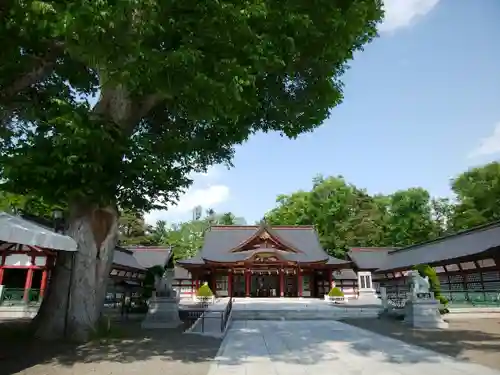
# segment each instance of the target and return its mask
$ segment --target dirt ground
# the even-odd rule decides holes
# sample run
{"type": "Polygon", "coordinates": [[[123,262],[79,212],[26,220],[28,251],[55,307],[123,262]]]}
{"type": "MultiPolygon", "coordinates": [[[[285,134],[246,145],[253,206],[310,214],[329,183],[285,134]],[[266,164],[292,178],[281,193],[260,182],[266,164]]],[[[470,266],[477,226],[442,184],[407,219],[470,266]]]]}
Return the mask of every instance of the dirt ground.
{"type": "Polygon", "coordinates": [[[460,359],[477,363],[500,370],[500,319],[495,319],[450,320],[448,330],[430,330],[414,329],[404,325],[400,322],[387,319],[348,319],[343,322],[383,335],[390,337],[460,359]]]}
{"type": "Polygon", "coordinates": [[[32,375],[85,375],[89,374],[110,375],[155,374],[166,373],[178,375],[207,375],[209,368],[210,362],[215,356],[222,340],[213,338],[183,334],[184,326],[177,329],[154,331],[141,330],[138,322],[126,322],[120,328],[120,339],[109,339],[96,341],[82,345],[63,343],[52,343],[48,344],[40,341],[27,339],[22,333],[23,323],[0,323],[0,375],[11,375],[15,374],[32,375]]]}

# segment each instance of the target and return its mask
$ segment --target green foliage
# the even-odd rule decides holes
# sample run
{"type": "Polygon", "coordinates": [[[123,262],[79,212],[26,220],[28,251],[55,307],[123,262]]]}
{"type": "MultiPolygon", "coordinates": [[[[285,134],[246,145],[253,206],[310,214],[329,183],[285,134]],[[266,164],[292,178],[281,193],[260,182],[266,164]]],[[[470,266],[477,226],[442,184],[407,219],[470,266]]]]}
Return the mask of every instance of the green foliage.
{"type": "Polygon", "coordinates": [[[16,193],[40,196],[49,204],[112,205],[141,212],[172,204],[191,182],[190,172],[205,171],[211,164],[230,163],[235,147],[256,132],[277,131],[290,138],[315,129],[342,100],[342,83],[340,79],[353,55],[376,36],[376,26],[383,16],[381,0],[360,0],[345,2],[295,0],[287,3],[265,0],[250,2],[219,1],[211,2],[136,0],[122,2],[104,0],[87,2],[9,1],[1,8],[3,18],[0,32],[5,37],[0,62],[0,162],[5,189],[16,193]],[[94,108],[81,99],[98,93],[100,98],[94,108]]]}
{"type": "Polygon", "coordinates": [[[435,298],[443,305],[447,305],[449,301],[441,294],[441,288],[439,278],[434,268],[429,266],[430,265],[425,265],[421,264],[414,267],[415,271],[416,269],[422,277],[428,277],[429,282],[430,286],[430,290],[434,293],[435,298]]]}
{"type": "Polygon", "coordinates": [[[148,229],[149,229],[145,222],[142,214],[137,212],[133,212],[129,210],[124,210],[121,214],[119,220],[119,243],[124,246],[129,245],[153,245],[152,240],[149,235],[148,229]]]}
{"type": "Polygon", "coordinates": [[[452,186],[457,195],[457,204],[453,204],[448,198],[432,198],[424,188],[412,188],[401,190],[389,195],[370,195],[364,190],[346,182],[343,177],[316,177],[313,181],[311,191],[298,191],[289,195],[281,195],[277,197],[277,206],[267,213],[265,218],[267,222],[273,225],[314,225],[318,232],[321,243],[329,254],[342,258],[350,247],[403,247],[427,241],[453,232],[459,229],[470,228],[489,221],[500,219],[500,203],[497,199],[500,195],[500,164],[495,162],[465,173],[455,179],[452,186]]]}
{"type": "Polygon", "coordinates": [[[460,175],[452,181],[452,190],[456,194],[458,202],[453,217],[453,225],[455,229],[466,229],[493,221],[500,220],[500,162],[493,162],[483,166],[471,169],[460,175]]]}
{"type": "Polygon", "coordinates": [[[424,189],[418,188],[401,191],[389,196],[369,195],[366,191],[346,182],[342,176],[325,178],[321,176],[314,178],[311,192],[299,191],[288,196],[282,195],[277,198],[278,206],[266,215],[266,219],[269,223],[279,225],[315,225],[320,237],[323,247],[333,256],[344,257],[347,250],[352,247],[402,246],[430,239],[436,231],[432,216],[429,195],[424,189]]]}
{"type": "Polygon", "coordinates": [[[48,220],[52,220],[52,213],[53,209],[62,207],[57,207],[46,204],[41,198],[33,196],[27,196],[0,191],[0,211],[11,213],[17,213],[19,212],[28,215],[44,218],[48,220]]]}
{"type": "Polygon", "coordinates": [[[206,281],[203,285],[202,284],[198,290],[197,289],[196,295],[199,297],[212,297],[213,295],[213,293],[208,285],[208,284],[206,281]]]}
{"type": "Polygon", "coordinates": [[[433,217],[430,195],[424,188],[411,188],[410,189],[396,192],[390,196],[390,215],[388,221],[390,243],[396,247],[402,247],[426,241],[435,237],[437,231],[436,224],[433,217]]]}
{"type": "Polygon", "coordinates": [[[344,293],[343,292],[340,288],[336,287],[334,287],[329,291],[328,296],[333,297],[344,297],[344,293]]]}

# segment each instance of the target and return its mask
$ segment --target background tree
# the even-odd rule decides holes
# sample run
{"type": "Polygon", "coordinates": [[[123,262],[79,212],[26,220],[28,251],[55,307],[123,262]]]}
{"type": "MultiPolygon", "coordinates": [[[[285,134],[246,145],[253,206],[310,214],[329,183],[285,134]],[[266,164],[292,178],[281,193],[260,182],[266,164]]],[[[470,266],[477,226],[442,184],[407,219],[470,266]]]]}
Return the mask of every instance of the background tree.
{"type": "Polygon", "coordinates": [[[384,212],[376,201],[364,191],[347,182],[341,177],[326,177],[318,176],[313,181],[313,189],[309,192],[300,191],[289,196],[281,195],[277,198],[278,206],[266,215],[267,222],[277,225],[315,225],[320,237],[322,245],[331,255],[343,257],[350,246],[377,246],[385,239],[381,223],[384,219],[384,212]]]}
{"type": "Polygon", "coordinates": [[[225,212],[227,213],[222,214],[220,218],[218,219],[217,223],[221,225],[235,225],[236,221],[236,219],[235,215],[230,212],[225,212]]]}
{"type": "Polygon", "coordinates": [[[126,210],[121,213],[119,220],[119,225],[118,229],[119,233],[119,241],[121,245],[146,245],[150,244],[150,233],[149,229],[144,220],[142,213],[133,212],[129,210],[126,210]]]}
{"type": "Polygon", "coordinates": [[[392,246],[399,247],[407,246],[429,240],[435,237],[438,231],[436,223],[433,217],[430,195],[428,191],[422,188],[410,188],[410,189],[398,191],[390,195],[388,228],[390,242],[392,246]]]}
{"type": "Polygon", "coordinates": [[[61,209],[61,207],[52,206],[44,202],[40,197],[21,195],[4,191],[0,191],[0,211],[6,212],[12,214],[19,214],[30,217],[39,217],[49,221],[52,221],[53,210],[56,208],[61,209]]]}
{"type": "Polygon", "coordinates": [[[457,200],[455,211],[453,215],[453,228],[457,230],[466,229],[493,221],[500,220],[500,162],[493,162],[483,166],[471,169],[461,174],[452,181],[452,190],[456,194],[457,200]]]}
{"type": "Polygon", "coordinates": [[[367,191],[348,183],[341,177],[326,177],[318,176],[313,181],[312,188],[310,192],[300,191],[287,196],[281,194],[277,199],[277,206],[266,215],[267,222],[277,225],[314,225],[317,230],[323,247],[333,256],[344,257],[347,250],[351,247],[386,247],[404,246],[424,241],[436,237],[443,228],[434,217],[433,208],[440,209],[440,213],[445,213],[445,201],[436,201],[432,207],[429,193],[423,188],[414,188],[397,192],[388,196],[378,195],[371,196],[367,191]]]}
{"type": "Polygon", "coordinates": [[[455,205],[451,202],[449,198],[432,198],[431,203],[431,207],[436,229],[436,237],[444,236],[453,232],[454,231],[453,224],[453,218],[455,214],[455,205]]]}

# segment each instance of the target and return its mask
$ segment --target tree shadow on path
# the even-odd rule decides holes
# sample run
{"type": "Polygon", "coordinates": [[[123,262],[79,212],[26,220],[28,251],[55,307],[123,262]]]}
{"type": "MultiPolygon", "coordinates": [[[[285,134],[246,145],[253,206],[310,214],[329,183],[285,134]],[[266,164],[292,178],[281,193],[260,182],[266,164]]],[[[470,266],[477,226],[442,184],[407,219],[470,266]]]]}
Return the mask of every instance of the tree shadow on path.
{"type": "MultiPolygon", "coordinates": [[[[209,363],[215,356],[220,346],[221,340],[214,338],[196,335],[182,334],[185,327],[181,326],[177,329],[153,330],[142,330],[138,322],[121,323],[120,337],[94,341],[78,345],[65,342],[45,342],[38,340],[23,338],[22,334],[17,338],[11,336],[6,340],[0,329],[0,374],[5,375],[12,375],[22,371],[26,374],[80,374],[76,367],[82,367],[81,372],[95,371],[99,373],[106,373],[111,372],[106,367],[113,368],[113,371],[127,372],[128,368],[146,372],[161,370],[203,375],[208,371],[209,363]],[[188,364],[189,372],[181,367],[188,364]],[[153,361],[155,368],[150,368],[153,361]],[[199,371],[192,370],[199,366],[199,371]],[[129,365],[126,369],[122,365],[129,365]]],[[[16,332],[22,332],[19,326],[16,332]]]]}
{"type": "Polygon", "coordinates": [[[448,330],[436,330],[414,329],[405,325],[401,322],[388,319],[347,319],[343,321],[355,327],[361,328],[385,336],[440,353],[461,360],[474,362],[500,370],[500,326],[500,322],[496,319],[484,319],[450,320],[448,330]]]}

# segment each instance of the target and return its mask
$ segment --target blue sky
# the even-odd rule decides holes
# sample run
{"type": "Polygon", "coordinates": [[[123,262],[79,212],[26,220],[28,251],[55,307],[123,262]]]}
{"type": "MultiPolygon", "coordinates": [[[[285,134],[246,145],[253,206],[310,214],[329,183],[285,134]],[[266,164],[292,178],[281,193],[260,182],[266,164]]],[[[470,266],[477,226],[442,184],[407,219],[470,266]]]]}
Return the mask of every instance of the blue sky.
{"type": "Polygon", "coordinates": [[[277,134],[258,134],[237,149],[233,169],[213,168],[205,175],[195,176],[195,183],[181,198],[177,207],[147,215],[147,221],[152,223],[161,218],[170,222],[190,219],[190,210],[198,204],[221,212],[230,211],[252,223],[274,206],[277,195],[310,188],[314,175],[343,175],[348,181],[373,193],[387,193],[415,186],[425,187],[435,196],[451,196],[449,180],[469,167],[500,159],[500,44],[497,39],[500,34],[500,0],[386,0],[386,20],[380,29],[381,36],[356,56],[343,80],[345,84],[345,102],[332,110],[331,117],[316,131],[293,140],[282,138],[277,134]]]}

